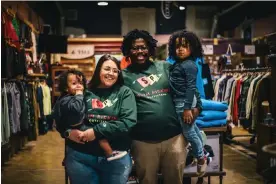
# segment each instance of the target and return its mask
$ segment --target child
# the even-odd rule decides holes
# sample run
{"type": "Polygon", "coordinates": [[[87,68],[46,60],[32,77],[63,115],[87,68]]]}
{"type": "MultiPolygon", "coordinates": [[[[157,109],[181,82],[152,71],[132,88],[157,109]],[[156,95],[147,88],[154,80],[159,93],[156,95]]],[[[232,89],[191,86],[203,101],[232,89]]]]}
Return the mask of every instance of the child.
{"type": "MultiPolygon", "coordinates": [[[[70,129],[78,129],[85,132],[80,135],[83,139],[87,136],[85,130],[89,129],[83,123],[84,117],[85,119],[85,114],[86,110],[85,109],[84,96],[83,94],[86,88],[86,79],[82,72],[75,70],[69,70],[63,73],[62,73],[59,79],[59,89],[61,93],[60,97],[57,101],[53,111],[53,115],[56,122],[57,130],[60,132],[65,132],[65,135],[61,136],[67,138],[70,136],[70,129]]],[[[113,151],[109,143],[106,139],[99,140],[100,146],[104,151],[108,161],[118,159],[124,156],[124,154],[119,154],[113,151]]]]}
{"type": "Polygon", "coordinates": [[[194,122],[194,116],[193,111],[196,111],[195,107],[196,107],[197,100],[196,95],[199,96],[196,86],[197,68],[195,61],[196,58],[202,57],[202,49],[201,44],[199,40],[196,35],[191,32],[185,31],[176,31],[170,38],[169,47],[169,54],[176,62],[171,66],[170,71],[170,76],[169,81],[172,92],[176,110],[179,120],[181,123],[184,135],[191,145],[193,154],[198,160],[197,167],[197,172],[199,177],[202,177],[205,173],[207,165],[207,160],[204,155],[202,139],[200,132],[198,128],[194,122]]]}

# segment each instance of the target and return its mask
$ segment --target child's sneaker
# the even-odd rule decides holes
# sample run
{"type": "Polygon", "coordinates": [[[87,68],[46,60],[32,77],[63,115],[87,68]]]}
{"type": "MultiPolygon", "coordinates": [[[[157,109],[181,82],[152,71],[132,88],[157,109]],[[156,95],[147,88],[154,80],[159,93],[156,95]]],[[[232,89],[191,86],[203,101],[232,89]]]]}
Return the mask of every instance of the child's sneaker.
{"type": "Polygon", "coordinates": [[[107,156],[107,161],[110,161],[122,158],[124,156],[127,154],[127,151],[113,151],[112,155],[108,157],[107,156]]]}
{"type": "Polygon", "coordinates": [[[205,157],[203,158],[199,160],[198,159],[197,169],[197,173],[198,177],[203,177],[206,171],[207,165],[207,158],[205,157]],[[202,164],[200,163],[205,162],[202,164]]]}

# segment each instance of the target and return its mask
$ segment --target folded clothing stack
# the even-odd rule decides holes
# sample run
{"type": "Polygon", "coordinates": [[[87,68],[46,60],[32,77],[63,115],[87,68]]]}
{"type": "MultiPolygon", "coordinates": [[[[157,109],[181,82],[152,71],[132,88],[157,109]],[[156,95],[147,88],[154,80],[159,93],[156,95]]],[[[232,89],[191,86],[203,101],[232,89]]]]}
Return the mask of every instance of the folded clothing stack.
{"type": "Polygon", "coordinates": [[[227,115],[228,114],[224,111],[227,111],[228,107],[229,106],[225,103],[214,101],[202,99],[201,101],[202,101],[203,110],[199,116],[196,120],[196,124],[201,128],[215,127],[222,126],[226,125],[227,119],[226,121],[227,115]]]}

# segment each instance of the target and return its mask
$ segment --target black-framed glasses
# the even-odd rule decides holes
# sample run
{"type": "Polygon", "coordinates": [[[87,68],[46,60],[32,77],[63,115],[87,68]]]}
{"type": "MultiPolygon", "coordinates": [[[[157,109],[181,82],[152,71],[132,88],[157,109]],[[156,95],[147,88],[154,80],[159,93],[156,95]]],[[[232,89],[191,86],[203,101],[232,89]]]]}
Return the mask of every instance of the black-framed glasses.
{"type": "Polygon", "coordinates": [[[144,46],[135,46],[131,48],[132,50],[136,52],[137,51],[141,50],[142,51],[147,51],[148,49],[148,47],[144,46]]]}
{"type": "Polygon", "coordinates": [[[104,68],[103,69],[103,70],[109,73],[112,71],[113,73],[118,74],[121,72],[120,70],[116,68],[106,67],[104,68]]]}

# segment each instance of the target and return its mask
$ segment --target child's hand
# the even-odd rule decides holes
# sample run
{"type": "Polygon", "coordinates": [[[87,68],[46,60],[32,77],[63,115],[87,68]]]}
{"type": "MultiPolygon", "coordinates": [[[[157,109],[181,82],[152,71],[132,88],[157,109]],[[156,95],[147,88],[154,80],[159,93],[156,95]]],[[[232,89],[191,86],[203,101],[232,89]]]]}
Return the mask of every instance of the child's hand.
{"type": "Polygon", "coordinates": [[[83,132],[81,140],[85,142],[92,141],[96,138],[95,137],[94,130],[93,129],[89,129],[83,132]]]}
{"type": "Polygon", "coordinates": [[[87,142],[84,140],[88,139],[86,137],[86,135],[85,131],[80,131],[79,135],[78,136],[79,140],[83,142],[87,142]]]}
{"type": "Polygon", "coordinates": [[[193,117],[192,110],[184,110],[183,115],[183,119],[185,123],[191,124],[193,121],[193,117]]]}
{"type": "Polygon", "coordinates": [[[81,84],[78,84],[76,88],[75,87],[76,95],[81,94],[83,94],[84,88],[85,87],[81,84]]]}

